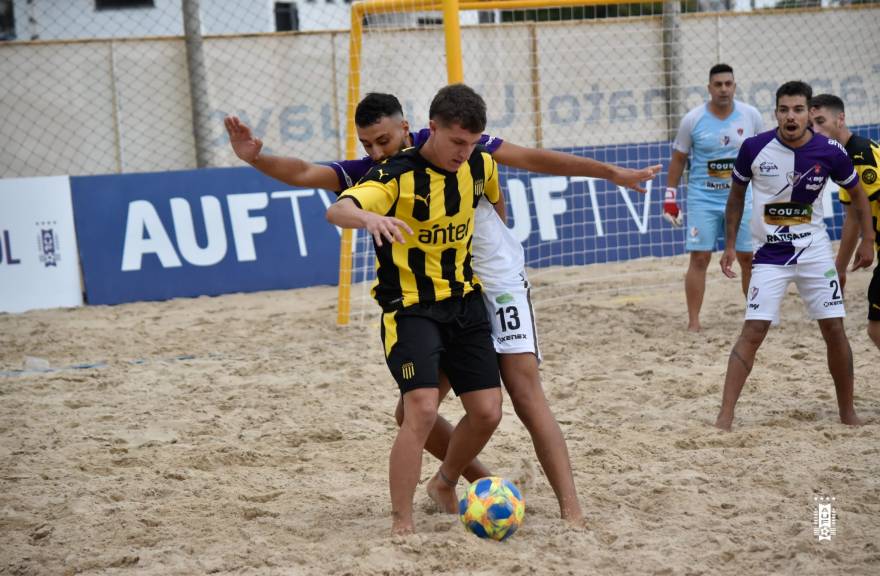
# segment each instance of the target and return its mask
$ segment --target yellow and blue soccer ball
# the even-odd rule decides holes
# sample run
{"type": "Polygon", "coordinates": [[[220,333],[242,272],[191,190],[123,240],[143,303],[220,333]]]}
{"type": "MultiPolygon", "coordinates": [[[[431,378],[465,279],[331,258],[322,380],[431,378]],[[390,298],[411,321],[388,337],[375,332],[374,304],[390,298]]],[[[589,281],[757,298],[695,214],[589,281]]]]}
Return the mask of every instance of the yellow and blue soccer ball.
{"type": "Polygon", "coordinates": [[[525,511],[524,499],[518,488],[508,480],[498,477],[486,477],[477,480],[470,485],[466,493],[459,503],[459,516],[467,530],[481,538],[488,538],[500,541],[512,536],[522,524],[525,511]]]}

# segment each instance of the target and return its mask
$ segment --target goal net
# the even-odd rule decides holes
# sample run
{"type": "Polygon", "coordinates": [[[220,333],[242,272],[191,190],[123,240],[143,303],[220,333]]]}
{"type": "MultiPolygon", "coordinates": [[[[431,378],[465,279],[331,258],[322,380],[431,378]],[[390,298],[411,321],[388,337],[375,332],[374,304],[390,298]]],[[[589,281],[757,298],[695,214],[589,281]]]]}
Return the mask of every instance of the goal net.
{"type": "MultiPolygon", "coordinates": [[[[514,144],[557,150],[633,168],[663,163],[663,173],[648,184],[647,194],[621,189],[604,180],[527,173],[500,165],[501,182],[508,202],[509,225],[524,247],[530,278],[540,291],[541,277],[565,267],[646,257],[668,257],[684,253],[686,229],[673,229],[661,219],[661,203],[673,138],[684,113],[707,100],[708,70],[721,61],[734,67],[738,98],[758,108],[768,129],[776,124],[772,114],[776,87],[786,80],[807,80],[816,93],[833,92],[846,101],[848,124],[857,131],[876,138],[880,121],[880,68],[872,24],[880,14],[880,4],[844,7],[795,0],[773,4],[733,2],[629,4],[524,0],[459,2],[458,18],[463,81],[476,89],[487,101],[489,122],[486,132],[514,144]]],[[[352,62],[349,99],[374,91],[397,94],[413,129],[427,126],[427,109],[436,90],[448,83],[446,18],[440,2],[382,0],[364,3],[359,62],[352,62]]],[[[375,274],[371,239],[361,230],[353,242],[350,286],[341,283],[342,302],[350,298],[352,318],[374,317],[376,308],[368,293],[375,274]]],[[[608,283],[616,290],[651,281],[617,276],[608,283]]],[[[840,210],[837,206],[832,226],[840,226],[840,210]]],[[[566,298],[564,289],[552,298],[566,298]]],[[[546,305],[548,295],[538,297],[546,305]]]]}

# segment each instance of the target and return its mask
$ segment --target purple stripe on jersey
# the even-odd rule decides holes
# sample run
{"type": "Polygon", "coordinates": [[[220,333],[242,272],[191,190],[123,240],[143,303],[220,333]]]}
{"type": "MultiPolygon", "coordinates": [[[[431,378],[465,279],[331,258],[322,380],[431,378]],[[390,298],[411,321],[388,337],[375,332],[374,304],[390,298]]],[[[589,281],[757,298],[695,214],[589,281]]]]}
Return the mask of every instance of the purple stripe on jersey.
{"type": "Polygon", "coordinates": [[[355,185],[370,169],[373,165],[373,160],[369,157],[365,157],[357,160],[345,160],[332,163],[331,166],[336,173],[339,183],[339,189],[336,195],[355,185]]]}
{"type": "Polygon", "coordinates": [[[765,244],[756,251],[754,258],[754,263],[779,265],[792,264],[796,264],[796,257],[794,261],[791,260],[795,255],[795,248],[791,242],[780,242],[765,244]]]}
{"type": "Polygon", "coordinates": [[[794,150],[794,172],[789,175],[789,182],[792,186],[791,201],[813,204],[821,193],[829,177],[839,184],[847,181],[855,170],[843,147],[819,134],[814,134],[810,141],[801,147],[794,150]]]}

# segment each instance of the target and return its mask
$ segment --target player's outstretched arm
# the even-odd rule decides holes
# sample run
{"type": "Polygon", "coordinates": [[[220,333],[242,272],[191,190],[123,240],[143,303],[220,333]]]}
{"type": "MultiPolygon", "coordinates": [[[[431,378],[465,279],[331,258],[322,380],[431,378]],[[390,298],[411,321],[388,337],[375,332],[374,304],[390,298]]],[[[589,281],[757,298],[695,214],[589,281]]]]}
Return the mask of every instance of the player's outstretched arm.
{"type": "Polygon", "coordinates": [[[874,232],[869,202],[866,194],[858,181],[856,181],[856,186],[848,190],[850,194],[852,207],[861,231],[862,238],[856,251],[855,258],[852,269],[853,270],[870,267],[873,262],[874,254],[874,232]]]}
{"type": "Polygon", "coordinates": [[[744,209],[744,205],[746,190],[747,186],[733,179],[725,211],[725,248],[720,261],[722,272],[729,278],[735,278],[736,274],[733,269],[733,265],[736,260],[735,246],[738,229],[740,225],[744,209]]]}
{"type": "Polygon", "coordinates": [[[643,183],[652,179],[661,169],[661,164],[640,169],[629,169],[583,157],[557,151],[524,147],[504,141],[493,154],[493,158],[500,164],[534,172],[566,176],[584,176],[604,179],[618,185],[644,192],[643,183]]]}
{"type": "Polygon", "coordinates": [[[377,246],[382,246],[384,241],[401,243],[406,242],[402,232],[412,235],[412,230],[405,222],[393,217],[379,215],[359,208],[351,198],[342,198],[328,208],[326,215],[328,222],[343,228],[365,228],[373,237],[377,246]]]}
{"type": "Polygon", "coordinates": [[[249,127],[234,115],[229,115],[224,120],[224,124],[228,133],[231,147],[237,156],[264,174],[292,186],[321,188],[333,191],[340,191],[339,180],[333,168],[309,162],[293,157],[280,157],[261,154],[263,144],[261,140],[255,137],[249,127]]]}

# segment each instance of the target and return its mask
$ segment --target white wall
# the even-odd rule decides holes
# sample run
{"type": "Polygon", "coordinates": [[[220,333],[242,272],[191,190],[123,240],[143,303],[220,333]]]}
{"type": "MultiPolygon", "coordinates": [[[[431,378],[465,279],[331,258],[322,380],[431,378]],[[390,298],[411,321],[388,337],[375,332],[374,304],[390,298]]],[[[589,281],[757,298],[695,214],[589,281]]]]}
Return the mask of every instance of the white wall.
{"type": "MultiPolygon", "coordinates": [[[[183,24],[181,0],[154,0],[154,7],[106,10],[95,10],[95,0],[14,0],[16,35],[19,40],[41,39],[112,38],[154,36],[177,36],[183,34],[183,24]]],[[[201,5],[201,19],[204,34],[248,33],[274,31],[275,25],[272,0],[202,0],[201,5]]]]}
{"type": "MultiPolygon", "coordinates": [[[[193,168],[195,156],[184,43],[178,38],[35,44],[0,42],[0,73],[6,92],[0,106],[0,178],[64,174],[75,175],[193,168]]],[[[560,147],[663,141],[666,137],[666,116],[656,92],[662,88],[659,18],[641,18],[535,26],[538,57],[533,61],[527,24],[463,28],[465,80],[478,88],[488,101],[491,132],[518,144],[531,145],[540,125],[543,146],[560,147]]],[[[708,67],[722,59],[735,67],[739,98],[758,106],[770,126],[774,89],[784,80],[805,79],[819,91],[837,92],[847,102],[847,120],[853,125],[880,123],[880,67],[875,22],[880,21],[880,6],[835,11],[684,17],[682,24],[685,108],[705,101],[708,67]]],[[[241,165],[227,144],[221,118],[230,112],[245,117],[271,153],[328,161],[343,156],[348,60],[348,34],[341,31],[305,34],[210,38],[205,42],[212,135],[213,165],[241,165]]],[[[361,96],[371,89],[398,94],[414,127],[426,125],[429,100],[446,81],[443,34],[434,28],[401,32],[371,30],[364,39],[361,96]]]]}
{"type": "MultiPolygon", "coordinates": [[[[42,40],[65,39],[139,37],[150,36],[175,36],[183,34],[183,26],[181,0],[154,0],[154,7],[105,10],[95,10],[95,0],[30,0],[13,0],[17,40],[42,40]]],[[[200,4],[203,34],[242,34],[275,31],[274,0],[202,0],[200,4]]],[[[316,0],[312,2],[297,0],[300,31],[348,30],[350,26],[350,4],[339,0],[316,0]]],[[[391,24],[400,25],[414,25],[417,18],[433,13],[411,13],[403,15],[398,14],[391,24]]],[[[461,24],[476,24],[477,12],[466,12],[461,15],[461,24]]]]}

